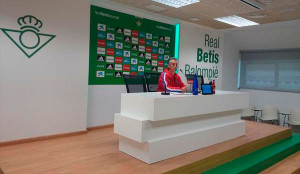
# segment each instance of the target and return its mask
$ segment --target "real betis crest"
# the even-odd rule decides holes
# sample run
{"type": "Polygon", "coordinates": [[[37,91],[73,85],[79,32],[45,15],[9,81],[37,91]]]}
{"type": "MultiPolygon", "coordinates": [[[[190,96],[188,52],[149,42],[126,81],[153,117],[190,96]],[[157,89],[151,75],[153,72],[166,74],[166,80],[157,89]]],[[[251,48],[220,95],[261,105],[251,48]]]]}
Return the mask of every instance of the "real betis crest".
{"type": "Polygon", "coordinates": [[[137,20],[136,24],[137,24],[139,28],[142,24],[143,23],[139,20],[137,20]]]}
{"type": "Polygon", "coordinates": [[[35,17],[30,15],[26,15],[26,16],[18,18],[17,22],[20,26],[20,30],[19,30],[0,28],[5,35],[25,54],[28,58],[30,58],[41,49],[51,41],[55,36],[55,35],[40,33],[40,31],[43,26],[43,25],[42,21],[41,21],[35,17]]]}

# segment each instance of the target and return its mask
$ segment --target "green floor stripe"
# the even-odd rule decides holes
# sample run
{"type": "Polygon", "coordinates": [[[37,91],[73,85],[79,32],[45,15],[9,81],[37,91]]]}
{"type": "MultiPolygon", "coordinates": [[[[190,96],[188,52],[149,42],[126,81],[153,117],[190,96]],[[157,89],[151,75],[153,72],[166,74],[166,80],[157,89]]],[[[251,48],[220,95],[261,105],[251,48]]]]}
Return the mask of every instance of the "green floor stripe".
{"type": "Polygon", "coordinates": [[[238,173],[247,174],[251,174],[258,173],[262,171],[280,161],[292,154],[300,150],[300,134],[293,134],[291,137],[281,141],[253,152],[236,159],[232,161],[216,167],[203,173],[204,174],[234,174],[238,173]]]}

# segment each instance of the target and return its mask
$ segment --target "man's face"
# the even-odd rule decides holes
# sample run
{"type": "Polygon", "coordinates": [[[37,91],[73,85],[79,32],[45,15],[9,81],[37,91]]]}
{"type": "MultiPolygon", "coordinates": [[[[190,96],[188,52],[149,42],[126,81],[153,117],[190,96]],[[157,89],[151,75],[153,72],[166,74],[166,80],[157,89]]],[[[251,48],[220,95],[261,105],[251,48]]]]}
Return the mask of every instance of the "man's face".
{"type": "Polygon", "coordinates": [[[177,68],[177,61],[175,60],[171,60],[168,65],[169,71],[171,71],[175,72],[177,68]]]}

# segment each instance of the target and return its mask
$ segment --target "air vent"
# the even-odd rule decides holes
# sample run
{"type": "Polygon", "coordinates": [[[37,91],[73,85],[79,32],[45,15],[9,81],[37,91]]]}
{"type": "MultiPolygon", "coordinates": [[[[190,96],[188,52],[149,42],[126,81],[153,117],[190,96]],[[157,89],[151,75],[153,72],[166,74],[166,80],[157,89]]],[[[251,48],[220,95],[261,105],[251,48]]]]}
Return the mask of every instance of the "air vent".
{"type": "Polygon", "coordinates": [[[260,10],[264,9],[265,5],[255,0],[237,0],[243,3],[256,9],[260,10]]]}

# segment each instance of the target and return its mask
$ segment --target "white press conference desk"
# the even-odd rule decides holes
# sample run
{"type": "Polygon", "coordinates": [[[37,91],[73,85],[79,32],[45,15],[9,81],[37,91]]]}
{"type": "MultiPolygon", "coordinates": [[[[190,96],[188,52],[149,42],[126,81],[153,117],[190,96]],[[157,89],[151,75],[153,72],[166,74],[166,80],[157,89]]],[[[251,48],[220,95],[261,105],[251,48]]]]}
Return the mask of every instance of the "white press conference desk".
{"type": "Polygon", "coordinates": [[[249,107],[249,97],[248,93],[242,92],[220,91],[217,90],[215,95],[173,95],[165,96],[158,93],[130,93],[121,94],[121,112],[115,114],[114,123],[114,132],[119,135],[119,150],[143,161],[149,164],[153,163],[185,153],[228,140],[245,135],[245,122],[240,119],[241,114],[240,109],[249,107]]]}

